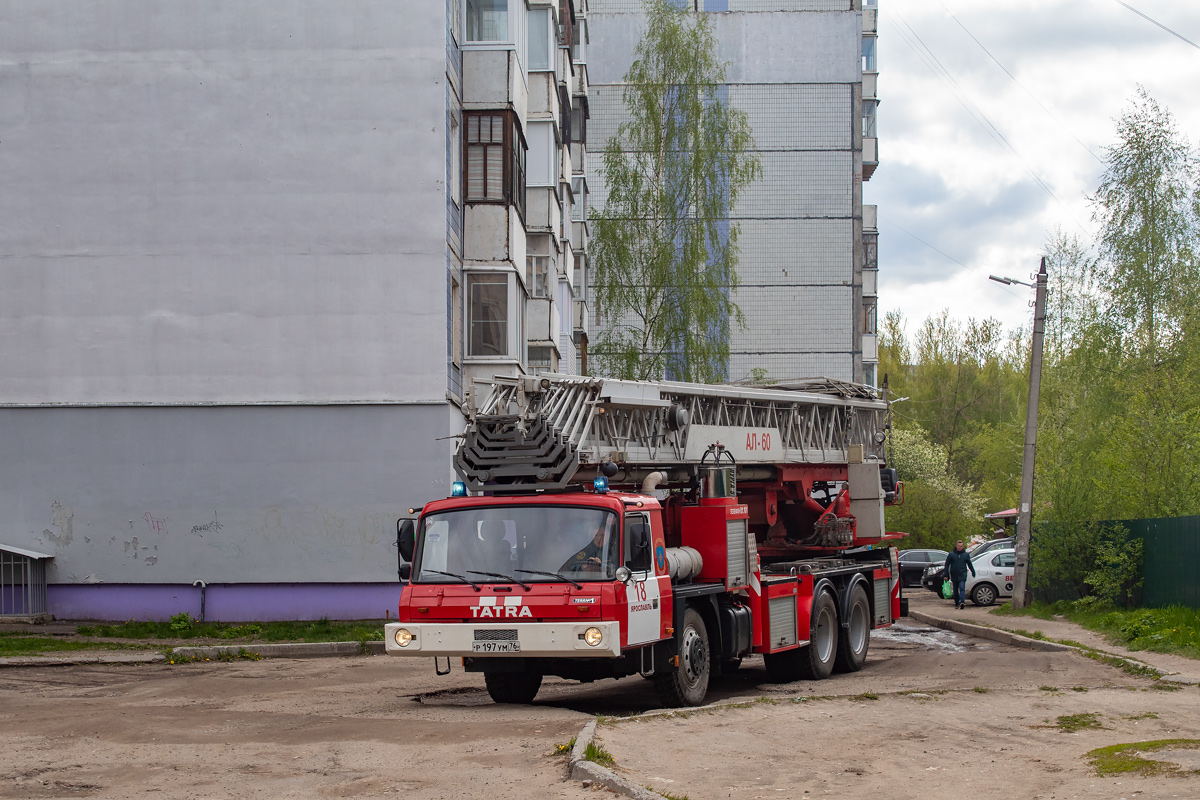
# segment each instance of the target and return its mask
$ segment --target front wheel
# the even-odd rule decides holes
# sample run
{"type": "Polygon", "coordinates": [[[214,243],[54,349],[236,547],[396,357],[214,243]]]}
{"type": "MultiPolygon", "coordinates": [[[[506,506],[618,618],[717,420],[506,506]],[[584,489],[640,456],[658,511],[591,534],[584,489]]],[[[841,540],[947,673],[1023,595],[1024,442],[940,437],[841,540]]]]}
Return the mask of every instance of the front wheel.
{"type": "Polygon", "coordinates": [[[980,583],[972,589],[971,598],[973,603],[978,606],[990,606],[995,602],[996,596],[996,591],[992,585],[987,583],[980,583]]]}
{"type": "Polygon", "coordinates": [[[870,605],[865,591],[859,583],[851,591],[845,627],[840,638],[835,666],[838,672],[855,672],[861,670],[865,662],[868,649],[871,625],[870,605]]]}
{"type": "Polygon", "coordinates": [[[678,665],[669,666],[664,672],[654,674],[655,687],[664,705],[675,707],[684,706],[695,706],[701,704],[706,696],[710,675],[710,648],[706,627],[702,618],[696,610],[690,608],[685,611],[682,632],[679,641],[678,665]]]}
{"type": "Polygon", "coordinates": [[[543,676],[538,673],[484,672],[485,685],[489,695],[494,702],[504,704],[519,704],[523,705],[531,703],[539,690],[543,676]]]}

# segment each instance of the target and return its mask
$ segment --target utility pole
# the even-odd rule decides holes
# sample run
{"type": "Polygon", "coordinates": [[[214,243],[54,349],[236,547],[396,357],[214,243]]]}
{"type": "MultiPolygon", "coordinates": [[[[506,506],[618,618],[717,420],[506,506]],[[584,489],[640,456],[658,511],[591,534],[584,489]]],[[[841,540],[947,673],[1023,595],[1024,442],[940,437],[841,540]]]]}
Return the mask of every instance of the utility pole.
{"type": "Polygon", "coordinates": [[[1046,258],[1042,257],[1035,285],[1014,279],[989,276],[993,280],[1006,284],[1015,283],[1035,288],[1035,312],[1030,371],[1030,378],[1020,492],[1020,505],[1018,511],[1012,608],[1019,609],[1026,607],[1027,584],[1032,515],[1033,490],[1038,412],[1045,323],[1048,276],[1046,269],[1046,258]]]}

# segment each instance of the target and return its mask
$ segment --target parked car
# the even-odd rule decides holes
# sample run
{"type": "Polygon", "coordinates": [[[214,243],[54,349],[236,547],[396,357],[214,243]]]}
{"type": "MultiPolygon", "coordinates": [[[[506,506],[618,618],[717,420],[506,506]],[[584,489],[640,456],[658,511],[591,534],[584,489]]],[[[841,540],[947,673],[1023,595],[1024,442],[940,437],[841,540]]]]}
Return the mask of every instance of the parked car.
{"type": "Polygon", "coordinates": [[[1012,596],[1015,565],[1015,549],[992,549],[974,558],[972,562],[975,569],[975,577],[968,576],[965,589],[967,597],[977,606],[990,606],[999,598],[1012,596]]]}
{"type": "MultiPolygon", "coordinates": [[[[1015,539],[1010,537],[981,542],[971,546],[968,550],[974,564],[976,559],[980,556],[998,549],[1010,549],[1015,547],[1015,539]]],[[[921,585],[940,596],[943,579],[941,573],[944,562],[944,555],[942,562],[926,568],[921,578],[921,585]]]]}
{"type": "Polygon", "coordinates": [[[947,554],[945,550],[927,549],[911,549],[900,551],[899,557],[901,586],[906,587],[921,585],[923,575],[931,564],[939,565],[943,563],[947,554]]]}

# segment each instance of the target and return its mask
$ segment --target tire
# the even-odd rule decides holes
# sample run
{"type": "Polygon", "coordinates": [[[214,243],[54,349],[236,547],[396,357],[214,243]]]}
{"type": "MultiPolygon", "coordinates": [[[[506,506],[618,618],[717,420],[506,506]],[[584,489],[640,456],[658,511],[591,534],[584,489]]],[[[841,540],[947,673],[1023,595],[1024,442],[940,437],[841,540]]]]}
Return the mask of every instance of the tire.
{"type": "Polygon", "coordinates": [[[711,653],[708,635],[703,619],[695,609],[689,607],[684,613],[683,626],[679,639],[680,649],[677,666],[670,666],[661,674],[656,673],[654,680],[656,690],[663,704],[670,707],[695,706],[702,703],[706,695],[711,673],[711,653]]]}
{"type": "Polygon", "coordinates": [[[972,603],[977,606],[989,606],[995,603],[997,595],[996,589],[989,583],[978,583],[972,590],[971,595],[972,603]]]}
{"type": "Polygon", "coordinates": [[[860,583],[852,589],[849,601],[847,617],[843,622],[847,623],[847,627],[838,629],[840,634],[834,668],[838,672],[856,672],[862,669],[865,662],[869,645],[871,625],[871,613],[867,594],[860,583]]]}
{"type": "Polygon", "coordinates": [[[543,676],[539,673],[485,672],[484,676],[486,688],[490,697],[495,703],[506,704],[518,704],[523,705],[530,704],[539,691],[543,676]]]}

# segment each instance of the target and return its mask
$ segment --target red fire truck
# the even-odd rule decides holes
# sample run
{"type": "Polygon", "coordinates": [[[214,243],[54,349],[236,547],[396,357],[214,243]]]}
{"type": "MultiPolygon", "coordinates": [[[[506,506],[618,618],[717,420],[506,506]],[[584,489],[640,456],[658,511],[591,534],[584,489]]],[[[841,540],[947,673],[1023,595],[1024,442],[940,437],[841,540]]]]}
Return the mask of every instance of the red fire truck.
{"type": "Polygon", "coordinates": [[[761,653],[770,677],[782,682],[862,669],[872,629],[889,625],[901,614],[896,548],[888,547],[882,512],[901,488],[884,459],[888,404],[868,387],[821,379],[764,388],[541,375],[501,378],[476,386],[465,402],[467,426],[454,461],[460,478],[449,498],[432,501],[397,524],[404,586],[395,623],[384,629],[388,655],[433,658],[440,673],[457,657],[467,671],[481,672],[494,702],[529,703],[547,674],[585,682],[640,674],[653,680],[665,705],[702,704],[711,677],[737,668],[745,655],[761,653]]]}

